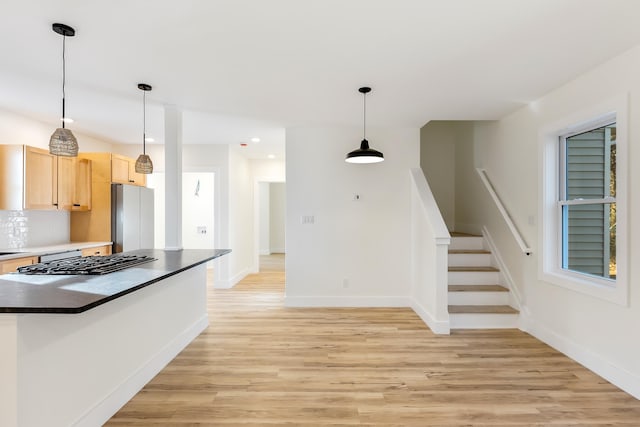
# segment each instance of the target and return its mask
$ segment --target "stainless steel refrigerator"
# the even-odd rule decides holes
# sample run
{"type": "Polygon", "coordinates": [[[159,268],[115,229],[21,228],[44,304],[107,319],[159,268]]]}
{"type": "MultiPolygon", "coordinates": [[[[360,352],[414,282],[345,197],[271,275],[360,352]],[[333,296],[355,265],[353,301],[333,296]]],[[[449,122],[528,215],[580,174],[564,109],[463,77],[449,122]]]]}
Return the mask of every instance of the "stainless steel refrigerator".
{"type": "Polygon", "coordinates": [[[113,253],[141,249],[154,249],[154,196],[153,189],[133,185],[111,184],[112,201],[111,230],[113,245],[113,253]]]}

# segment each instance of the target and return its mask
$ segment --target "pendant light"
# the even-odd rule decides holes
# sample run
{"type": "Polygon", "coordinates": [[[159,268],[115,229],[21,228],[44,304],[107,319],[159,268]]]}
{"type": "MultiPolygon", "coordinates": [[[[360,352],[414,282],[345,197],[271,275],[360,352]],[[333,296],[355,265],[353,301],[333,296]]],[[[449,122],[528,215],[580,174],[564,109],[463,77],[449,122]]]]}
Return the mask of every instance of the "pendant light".
{"type": "Polygon", "coordinates": [[[376,163],[384,161],[383,153],[370,148],[366,136],[366,94],[371,91],[371,87],[359,87],[359,92],[363,94],[363,139],[361,142],[360,148],[353,151],[347,154],[345,161],[349,163],[376,163]]]}
{"type": "Polygon", "coordinates": [[[66,76],[65,59],[65,45],[66,37],[73,37],[76,31],[71,27],[64,24],[54,23],[52,26],[53,31],[63,36],[62,63],[62,123],[62,127],[55,130],[50,139],[49,146],[49,152],[54,155],[70,157],[76,157],[78,154],[78,145],[77,140],[71,131],[65,128],[65,121],[69,120],[65,117],[65,80],[66,76]]]}
{"type": "Polygon", "coordinates": [[[146,153],[146,92],[152,90],[151,86],[143,83],[139,83],[138,88],[143,91],[143,153],[137,159],[135,165],[135,171],[138,173],[147,174],[151,174],[153,171],[153,164],[150,158],[146,153]]]}

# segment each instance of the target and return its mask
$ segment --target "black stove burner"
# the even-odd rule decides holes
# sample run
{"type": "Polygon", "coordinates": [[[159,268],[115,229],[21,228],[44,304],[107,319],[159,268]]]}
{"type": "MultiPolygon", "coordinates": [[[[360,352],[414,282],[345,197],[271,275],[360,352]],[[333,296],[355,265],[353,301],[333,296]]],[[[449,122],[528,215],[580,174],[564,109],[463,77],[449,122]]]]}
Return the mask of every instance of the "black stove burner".
{"type": "Polygon", "coordinates": [[[114,255],[98,256],[76,257],[30,265],[18,267],[18,272],[23,274],[56,275],[97,275],[106,274],[144,263],[156,260],[156,259],[148,256],[136,255],[112,254],[114,255]]]}

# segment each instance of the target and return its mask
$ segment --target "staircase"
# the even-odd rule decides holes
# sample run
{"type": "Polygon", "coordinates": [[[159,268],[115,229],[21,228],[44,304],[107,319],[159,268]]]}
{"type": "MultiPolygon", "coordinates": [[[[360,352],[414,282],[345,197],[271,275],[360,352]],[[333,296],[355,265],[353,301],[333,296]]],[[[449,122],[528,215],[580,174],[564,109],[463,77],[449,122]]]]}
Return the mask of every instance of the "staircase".
{"type": "Polygon", "coordinates": [[[453,232],[449,249],[448,262],[449,266],[448,277],[448,305],[451,329],[517,328],[519,312],[509,305],[509,289],[501,285],[502,281],[499,270],[492,265],[492,256],[490,251],[486,250],[483,237],[453,232]]]}

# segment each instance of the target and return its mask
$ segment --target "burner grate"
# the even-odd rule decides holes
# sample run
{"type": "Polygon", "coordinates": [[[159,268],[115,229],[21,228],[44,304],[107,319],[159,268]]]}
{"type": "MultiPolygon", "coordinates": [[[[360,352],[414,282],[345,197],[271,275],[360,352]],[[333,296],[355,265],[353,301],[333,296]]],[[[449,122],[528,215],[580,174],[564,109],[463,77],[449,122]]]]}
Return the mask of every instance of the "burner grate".
{"type": "Polygon", "coordinates": [[[56,275],[97,275],[106,274],[152,261],[157,259],[143,255],[132,255],[115,254],[111,255],[99,256],[76,257],[24,266],[18,268],[18,272],[23,274],[56,275]]]}

